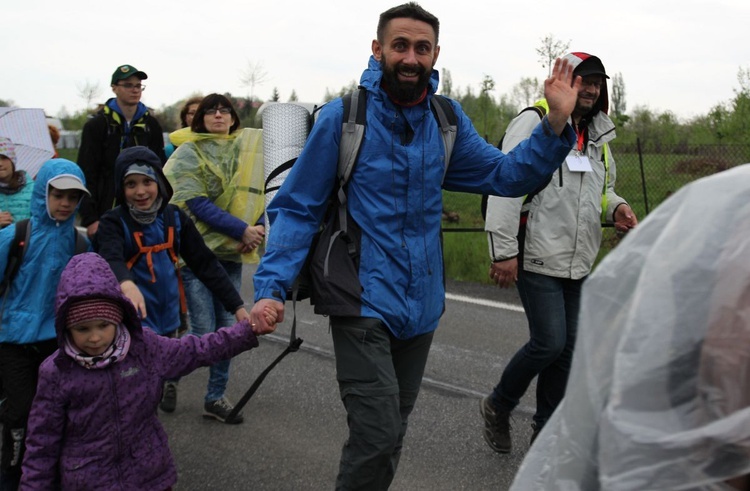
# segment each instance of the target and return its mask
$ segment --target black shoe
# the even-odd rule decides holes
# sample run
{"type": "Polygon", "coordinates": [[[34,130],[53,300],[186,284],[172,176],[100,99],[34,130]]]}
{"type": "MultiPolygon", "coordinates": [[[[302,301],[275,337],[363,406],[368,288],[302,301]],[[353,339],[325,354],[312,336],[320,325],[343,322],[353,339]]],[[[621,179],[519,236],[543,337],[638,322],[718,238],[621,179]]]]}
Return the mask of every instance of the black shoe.
{"type": "Polygon", "coordinates": [[[530,444],[528,445],[532,446],[543,427],[543,425],[538,423],[533,423],[531,424],[532,430],[532,434],[530,440],[530,444]]]}
{"type": "Polygon", "coordinates": [[[224,397],[215,401],[205,403],[203,417],[206,418],[213,418],[226,424],[241,424],[244,420],[242,414],[238,414],[231,419],[227,419],[229,415],[234,408],[232,404],[224,397]]]}
{"type": "Polygon", "coordinates": [[[165,382],[164,386],[163,395],[162,399],[159,406],[161,410],[165,412],[170,413],[174,412],[176,408],[177,390],[177,384],[173,382],[165,382]]]}
{"type": "Polygon", "coordinates": [[[491,396],[486,396],[480,402],[480,411],[485,423],[483,434],[484,438],[487,443],[495,452],[502,453],[510,453],[512,446],[510,431],[510,411],[504,410],[496,410],[491,401],[491,396]]]}

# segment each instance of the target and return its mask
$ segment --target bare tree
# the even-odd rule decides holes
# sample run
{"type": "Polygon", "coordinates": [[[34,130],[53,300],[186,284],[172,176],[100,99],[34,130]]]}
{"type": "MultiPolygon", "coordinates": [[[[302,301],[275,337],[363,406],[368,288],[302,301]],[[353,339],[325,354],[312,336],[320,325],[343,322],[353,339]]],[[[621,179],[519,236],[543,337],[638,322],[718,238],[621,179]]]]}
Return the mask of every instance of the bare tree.
{"type": "Polygon", "coordinates": [[[78,95],[85,101],[87,110],[91,107],[92,101],[100,97],[101,93],[101,88],[98,82],[93,83],[87,80],[83,83],[77,83],[76,86],[78,91],[78,95]]]}
{"type": "Polygon", "coordinates": [[[523,108],[531,106],[535,101],[543,96],[543,86],[536,77],[524,77],[512,88],[512,99],[516,105],[523,108]]]}
{"type": "Polygon", "coordinates": [[[536,51],[543,68],[548,68],[548,78],[551,74],[551,69],[556,59],[566,53],[569,48],[570,40],[566,42],[556,39],[551,33],[541,39],[541,45],[536,51]]]}
{"type": "Polygon", "coordinates": [[[252,102],[254,95],[254,88],[261,85],[268,79],[268,73],[264,70],[262,62],[253,62],[248,59],[246,68],[242,73],[240,79],[242,85],[250,88],[250,93],[249,98],[252,102]]]}

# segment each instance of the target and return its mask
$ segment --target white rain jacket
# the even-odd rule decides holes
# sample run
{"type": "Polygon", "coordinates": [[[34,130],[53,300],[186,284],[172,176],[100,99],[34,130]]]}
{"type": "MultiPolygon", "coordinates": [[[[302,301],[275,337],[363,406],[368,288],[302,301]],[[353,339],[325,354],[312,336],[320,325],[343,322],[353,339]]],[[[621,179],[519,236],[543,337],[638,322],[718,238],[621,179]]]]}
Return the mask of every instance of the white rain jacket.
{"type": "Polygon", "coordinates": [[[686,185],[647,217],[600,265],[584,284],[578,338],[565,397],[527,454],[512,486],[511,491],[556,490],[574,491],[727,490],[726,479],[750,473],[750,242],[750,201],[746,198],[750,183],[750,165],[745,165],[686,185]]]}
{"type": "MultiPolygon", "coordinates": [[[[571,172],[566,162],[556,171],[550,182],[524,206],[525,198],[505,198],[489,196],[485,229],[488,233],[489,251],[492,262],[506,260],[519,255],[518,233],[521,212],[528,210],[523,263],[518,266],[524,270],[561,278],[581,279],[589,274],[597,256],[601,241],[602,194],[605,188],[605,168],[603,156],[604,145],[616,138],[613,121],[600,110],[592,119],[588,127],[589,138],[584,152],[592,166],[593,172],[571,172]]],[[[508,152],[527,137],[539,123],[539,115],[534,111],[523,111],[509,125],[503,140],[502,151],[508,152]]],[[[612,222],[615,208],[626,201],[614,192],[616,172],[615,160],[609,154],[609,177],[606,187],[607,208],[606,220],[612,222]]]]}

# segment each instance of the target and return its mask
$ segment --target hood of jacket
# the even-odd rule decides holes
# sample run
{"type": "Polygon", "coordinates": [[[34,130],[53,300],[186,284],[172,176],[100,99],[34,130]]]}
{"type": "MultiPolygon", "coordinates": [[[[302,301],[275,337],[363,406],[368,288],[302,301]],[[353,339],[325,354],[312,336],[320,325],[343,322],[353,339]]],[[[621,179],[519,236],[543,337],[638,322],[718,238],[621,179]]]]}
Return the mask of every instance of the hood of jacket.
{"type": "MultiPolygon", "coordinates": [[[[590,54],[582,52],[574,52],[566,54],[563,58],[567,60],[574,68],[574,75],[577,75],[576,70],[583,62],[598,63],[603,68],[603,64],[599,58],[590,54]]],[[[586,117],[586,119],[590,120],[600,111],[608,115],[608,104],[609,100],[608,95],[608,89],[606,81],[607,76],[602,84],[599,97],[591,112],[586,117]]]]}
{"type": "MultiPolygon", "coordinates": [[[[380,84],[383,74],[381,63],[371,55],[368,64],[368,68],[363,73],[360,80],[360,84],[372,91],[376,91],[380,88],[380,84]]],[[[437,92],[439,85],[439,74],[437,70],[432,69],[431,74],[430,81],[427,88],[429,97],[437,92]]]]}
{"type": "MultiPolygon", "coordinates": [[[[126,121],[122,111],[117,103],[117,98],[109,98],[105,104],[111,111],[119,115],[122,121],[126,121]]],[[[135,113],[131,121],[131,124],[137,121],[149,111],[146,105],[140,102],[139,102],[135,113]]]]}
{"type": "MultiPolygon", "coordinates": [[[[42,165],[36,177],[30,203],[30,210],[32,219],[37,223],[43,226],[57,226],[58,221],[50,215],[48,207],[48,195],[49,187],[48,183],[55,178],[66,175],[75,177],[86,185],[84,174],[78,165],[66,159],[57,158],[49,160],[42,165]]],[[[61,223],[74,222],[75,218],[75,212],[67,219],[61,223]]],[[[76,210],[81,205],[79,200],[76,210]]]]}
{"type": "Polygon", "coordinates": [[[138,164],[145,165],[154,170],[157,177],[157,182],[160,195],[162,199],[162,204],[159,211],[163,211],[173,196],[173,190],[163,171],[163,164],[158,156],[147,147],[141,146],[136,146],[123,149],[118,156],[115,162],[115,170],[114,174],[115,182],[115,197],[117,205],[126,205],[123,184],[125,174],[130,165],[138,163],[138,164]]]}
{"type": "MultiPolygon", "coordinates": [[[[120,285],[108,264],[102,257],[95,253],[83,253],[73,257],[62,272],[56,293],[55,306],[55,328],[59,347],[63,347],[66,318],[71,305],[77,301],[98,298],[110,300],[120,305],[123,310],[123,323],[134,338],[142,338],[142,325],[133,304],[122,293],[120,285]]],[[[67,356],[61,348],[58,358],[67,356]]]]}

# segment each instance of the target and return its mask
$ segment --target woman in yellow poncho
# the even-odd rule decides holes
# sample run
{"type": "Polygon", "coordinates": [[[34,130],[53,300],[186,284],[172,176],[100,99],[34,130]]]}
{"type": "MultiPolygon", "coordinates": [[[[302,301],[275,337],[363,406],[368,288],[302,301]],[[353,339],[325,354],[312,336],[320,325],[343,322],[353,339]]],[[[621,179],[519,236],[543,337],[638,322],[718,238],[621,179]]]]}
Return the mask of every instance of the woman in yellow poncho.
{"type": "MultiPolygon", "coordinates": [[[[190,128],[185,128],[170,135],[170,140],[179,145],[165,166],[165,173],[175,191],[172,202],[184,209],[193,218],[207,245],[217,256],[239,292],[241,284],[242,263],[258,262],[257,249],[264,237],[263,210],[264,205],[262,152],[260,130],[245,129],[239,132],[240,120],[230,101],[221,94],[210,94],[204,98],[198,107],[190,128]]],[[[233,314],[226,312],[221,303],[193,274],[188,267],[183,267],[182,272],[192,332],[199,336],[234,323],[233,314]]],[[[228,421],[227,416],[233,408],[224,396],[228,380],[229,364],[229,360],[211,366],[203,416],[231,424],[242,423],[241,414],[228,421]]],[[[173,410],[176,400],[176,383],[166,387],[161,409],[173,410]]]]}

